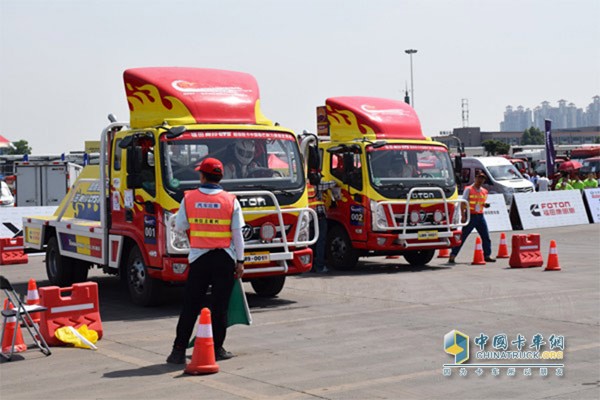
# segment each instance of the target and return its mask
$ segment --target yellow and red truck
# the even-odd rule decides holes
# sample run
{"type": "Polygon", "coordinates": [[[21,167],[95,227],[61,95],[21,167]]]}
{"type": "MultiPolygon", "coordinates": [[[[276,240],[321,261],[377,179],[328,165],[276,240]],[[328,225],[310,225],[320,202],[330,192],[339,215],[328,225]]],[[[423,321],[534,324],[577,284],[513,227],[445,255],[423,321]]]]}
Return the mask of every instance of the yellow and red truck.
{"type": "Polygon", "coordinates": [[[246,248],[245,280],[250,281],[257,295],[274,296],[282,290],[287,275],[303,273],[311,269],[312,252],[309,246],[315,242],[318,231],[311,231],[310,226],[317,214],[308,207],[305,171],[296,136],[292,131],[270,121],[261,112],[258,86],[254,77],[246,73],[198,68],[130,68],[124,72],[124,82],[130,113],[130,122],[119,122],[110,114],[111,123],[101,133],[100,165],[88,165],[52,217],[26,217],[23,221],[25,246],[46,251],[46,268],[49,281],[61,287],[87,279],[89,269],[96,265],[106,273],[120,276],[127,284],[132,301],[143,306],[160,303],[160,290],[164,283],[182,282],[187,278],[189,245],[187,238],[174,230],[174,218],[185,191],[199,187],[199,176],[194,167],[206,157],[215,157],[224,162],[226,173],[221,183],[224,189],[236,194],[242,208],[246,224],[242,229],[246,248]],[[240,157],[249,162],[241,166],[240,157]],[[228,169],[238,173],[227,174],[228,169]]]}
{"type": "MultiPolygon", "coordinates": [[[[318,144],[322,159],[322,180],[335,186],[323,193],[328,224],[326,251],[329,266],[340,269],[354,268],[360,256],[402,255],[412,265],[425,265],[432,259],[436,250],[455,246],[460,243],[461,229],[469,220],[462,221],[457,208],[466,201],[459,199],[453,165],[446,146],[423,135],[420,122],[413,108],[401,101],[368,97],[335,97],[327,99],[325,106],[317,107],[317,123],[318,137],[306,135],[302,139],[318,144]]],[[[311,146],[303,142],[303,149],[311,146]]]]}

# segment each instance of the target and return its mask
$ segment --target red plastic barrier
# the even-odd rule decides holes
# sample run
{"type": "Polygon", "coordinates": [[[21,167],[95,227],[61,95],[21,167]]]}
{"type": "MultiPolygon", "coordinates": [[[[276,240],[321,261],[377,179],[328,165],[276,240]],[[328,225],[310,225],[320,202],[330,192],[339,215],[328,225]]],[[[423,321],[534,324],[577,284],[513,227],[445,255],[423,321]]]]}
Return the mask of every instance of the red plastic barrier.
{"type": "Polygon", "coordinates": [[[13,238],[0,238],[0,265],[15,264],[23,264],[28,262],[28,256],[24,253],[23,240],[23,236],[13,238]]]}
{"type": "Polygon", "coordinates": [[[76,329],[85,324],[90,329],[98,332],[98,338],[100,339],[103,333],[99,310],[97,282],[86,282],[74,284],[70,287],[60,288],[56,286],[46,287],[39,288],[40,301],[40,305],[47,307],[47,311],[42,313],[40,324],[40,332],[48,344],[57,346],[65,344],[54,336],[57,329],[66,326],[71,326],[76,329]],[[70,296],[62,296],[66,292],[70,292],[70,296]]]}
{"type": "Polygon", "coordinates": [[[521,234],[521,235],[512,235],[512,251],[509,263],[510,267],[516,268],[539,267],[543,265],[543,260],[540,248],[540,234],[526,234],[528,235],[521,234]]]}

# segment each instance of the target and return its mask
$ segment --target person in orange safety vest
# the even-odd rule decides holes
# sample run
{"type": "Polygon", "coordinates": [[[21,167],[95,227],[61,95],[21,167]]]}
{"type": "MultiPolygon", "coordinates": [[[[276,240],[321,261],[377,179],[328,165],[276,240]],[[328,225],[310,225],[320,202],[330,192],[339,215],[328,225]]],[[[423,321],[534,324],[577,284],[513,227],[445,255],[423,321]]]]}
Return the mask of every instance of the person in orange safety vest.
{"type": "MultiPolygon", "coordinates": [[[[459,246],[452,248],[448,263],[455,264],[455,259],[466,239],[473,229],[476,229],[480,236],[482,241],[482,245],[485,262],[495,262],[496,260],[491,257],[491,241],[486,221],[484,215],[484,208],[490,207],[487,202],[488,190],[482,187],[488,177],[481,171],[476,174],[473,185],[466,187],[463,193],[463,198],[469,202],[470,221],[462,230],[461,243],[459,246]]],[[[466,209],[461,210],[466,214],[466,209]]]]}
{"type": "Polygon", "coordinates": [[[185,352],[202,306],[205,302],[209,286],[211,286],[211,298],[210,305],[215,355],[217,360],[227,359],[234,356],[223,348],[227,326],[227,313],[229,301],[234,284],[234,278],[243,276],[244,254],[244,242],[241,230],[245,223],[243,217],[241,207],[235,196],[223,190],[219,183],[223,176],[223,164],[215,158],[205,158],[196,169],[200,172],[200,188],[186,192],[175,220],[175,229],[179,231],[189,231],[190,251],[188,258],[189,268],[182,308],[176,330],[176,336],[171,353],[167,359],[168,364],[185,364],[185,352]]]}

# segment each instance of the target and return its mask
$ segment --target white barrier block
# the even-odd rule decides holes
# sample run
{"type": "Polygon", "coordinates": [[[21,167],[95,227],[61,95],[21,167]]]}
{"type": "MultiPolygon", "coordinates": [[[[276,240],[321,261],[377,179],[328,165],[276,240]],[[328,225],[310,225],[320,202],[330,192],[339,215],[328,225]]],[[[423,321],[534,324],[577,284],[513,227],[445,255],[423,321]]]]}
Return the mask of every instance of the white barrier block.
{"type": "Polygon", "coordinates": [[[11,238],[16,236],[20,236],[19,232],[23,230],[23,225],[22,221],[23,217],[36,216],[44,216],[53,215],[57,208],[57,206],[41,206],[37,207],[0,207],[0,238],[11,238]]]}
{"type": "Polygon", "coordinates": [[[592,219],[594,223],[600,223],[600,188],[595,188],[593,189],[586,189],[583,191],[585,196],[591,213],[592,219]]]}
{"type": "Polygon", "coordinates": [[[488,226],[488,230],[491,232],[505,231],[512,231],[512,226],[510,220],[508,211],[503,194],[489,194],[487,201],[490,205],[490,207],[484,209],[485,220],[488,226]]]}
{"type": "Polygon", "coordinates": [[[515,193],[514,199],[523,229],[529,229],[562,226],[585,224],[589,223],[586,211],[581,194],[580,190],[567,190],[565,191],[555,191],[524,193],[515,193]]]}

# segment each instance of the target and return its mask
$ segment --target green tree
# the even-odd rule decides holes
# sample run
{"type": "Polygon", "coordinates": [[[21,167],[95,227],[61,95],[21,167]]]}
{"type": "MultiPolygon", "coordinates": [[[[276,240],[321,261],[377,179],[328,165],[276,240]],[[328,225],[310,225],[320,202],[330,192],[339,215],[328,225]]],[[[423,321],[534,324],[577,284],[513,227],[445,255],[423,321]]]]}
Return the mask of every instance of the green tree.
{"type": "Polygon", "coordinates": [[[510,145],[498,140],[488,140],[481,143],[488,155],[508,154],[510,149],[510,145]]]}
{"type": "Polygon", "coordinates": [[[543,132],[537,128],[533,127],[528,128],[530,129],[525,130],[522,136],[521,141],[521,145],[539,145],[545,143],[545,136],[543,132]]]}
{"type": "Polygon", "coordinates": [[[31,154],[32,149],[29,146],[27,141],[25,140],[20,140],[12,143],[14,147],[14,148],[10,149],[8,153],[9,154],[21,155],[22,154],[31,154]]]}

